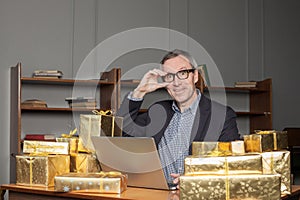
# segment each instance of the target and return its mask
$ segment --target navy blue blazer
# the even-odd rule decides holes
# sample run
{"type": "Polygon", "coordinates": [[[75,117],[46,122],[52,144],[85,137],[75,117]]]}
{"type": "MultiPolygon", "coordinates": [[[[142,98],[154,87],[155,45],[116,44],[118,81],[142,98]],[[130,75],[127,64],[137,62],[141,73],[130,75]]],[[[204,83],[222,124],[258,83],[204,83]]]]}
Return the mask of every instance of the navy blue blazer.
{"type": "MultiPolygon", "coordinates": [[[[157,146],[158,145],[169,123],[173,116],[174,112],[172,108],[173,100],[166,100],[157,102],[150,106],[147,112],[143,113],[139,112],[143,101],[133,101],[125,97],[116,115],[123,117],[123,136],[148,137],[154,137],[157,146]]],[[[236,115],[232,108],[210,100],[202,94],[196,114],[194,122],[191,122],[193,127],[190,140],[190,144],[194,141],[231,141],[240,139],[236,121],[236,115]]],[[[190,152],[191,154],[191,147],[190,152]]]]}

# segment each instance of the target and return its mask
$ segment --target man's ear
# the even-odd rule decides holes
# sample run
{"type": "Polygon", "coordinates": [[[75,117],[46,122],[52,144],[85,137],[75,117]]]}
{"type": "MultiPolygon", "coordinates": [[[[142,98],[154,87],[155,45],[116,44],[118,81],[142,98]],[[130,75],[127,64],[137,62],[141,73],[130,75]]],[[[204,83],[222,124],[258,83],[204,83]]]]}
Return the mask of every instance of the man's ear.
{"type": "Polygon", "coordinates": [[[195,72],[193,73],[194,75],[194,83],[197,83],[199,79],[199,74],[198,70],[195,69],[195,72]]]}

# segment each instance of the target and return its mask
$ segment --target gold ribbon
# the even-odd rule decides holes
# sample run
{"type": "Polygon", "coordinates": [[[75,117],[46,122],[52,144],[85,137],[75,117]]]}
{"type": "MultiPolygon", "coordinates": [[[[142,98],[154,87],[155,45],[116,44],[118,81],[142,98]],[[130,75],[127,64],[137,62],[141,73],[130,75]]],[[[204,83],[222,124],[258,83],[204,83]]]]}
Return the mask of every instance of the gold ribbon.
{"type": "Polygon", "coordinates": [[[33,172],[32,167],[33,169],[32,164],[32,163],[34,159],[33,157],[29,157],[29,170],[30,176],[29,174],[30,177],[29,184],[32,185],[33,173],[32,175],[33,172]]]}
{"type": "Polygon", "coordinates": [[[227,157],[225,157],[225,164],[224,162],[225,166],[225,175],[226,177],[225,182],[226,196],[226,200],[229,200],[230,199],[230,195],[229,180],[228,175],[229,169],[227,157]]]}
{"type": "Polygon", "coordinates": [[[120,176],[123,174],[120,172],[114,171],[106,172],[102,171],[97,173],[95,173],[103,177],[113,177],[120,176]]]}
{"type": "Polygon", "coordinates": [[[70,138],[74,136],[77,131],[77,128],[74,129],[69,132],[69,134],[64,133],[62,134],[61,135],[62,138],[70,138]]]}

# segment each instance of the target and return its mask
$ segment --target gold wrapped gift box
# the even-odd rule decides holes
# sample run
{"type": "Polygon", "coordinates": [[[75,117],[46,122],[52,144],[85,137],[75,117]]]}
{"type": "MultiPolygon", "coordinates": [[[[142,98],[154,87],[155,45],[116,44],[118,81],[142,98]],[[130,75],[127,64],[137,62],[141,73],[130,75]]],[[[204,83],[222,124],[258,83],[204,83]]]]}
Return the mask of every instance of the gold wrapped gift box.
{"type": "Polygon", "coordinates": [[[68,142],[69,144],[69,154],[74,154],[81,153],[85,152],[83,153],[92,153],[86,148],[85,148],[82,142],[82,139],[81,139],[77,137],[71,137],[67,138],[59,137],[61,138],[56,138],[56,141],[59,142],[68,142]]]}
{"type": "Polygon", "coordinates": [[[263,169],[264,173],[277,173],[281,175],[281,193],[284,194],[290,194],[291,192],[291,180],[290,161],[290,152],[288,151],[274,151],[270,152],[267,152],[261,153],[263,160],[262,158],[263,164],[263,169]]]}
{"type": "Polygon", "coordinates": [[[57,176],[55,178],[55,191],[67,192],[72,191],[89,192],[110,193],[121,193],[127,189],[127,175],[116,172],[103,172],[99,173],[93,173],[89,174],[73,173],[57,176]]]}
{"type": "Polygon", "coordinates": [[[244,144],[244,142],[242,141],[222,142],[202,142],[198,141],[192,143],[192,155],[197,156],[203,156],[210,155],[217,156],[237,154],[241,154],[245,153],[244,144]]]}
{"type": "Polygon", "coordinates": [[[101,171],[100,164],[95,154],[91,154],[79,153],[80,154],[75,154],[71,155],[70,160],[70,170],[71,172],[82,173],[94,173],[99,172],[101,171]]]}
{"type": "Polygon", "coordinates": [[[65,174],[70,172],[70,156],[66,155],[56,155],[38,156],[20,155],[16,155],[16,183],[24,185],[47,186],[54,186],[54,179],[55,175],[65,174]]]}
{"type": "Polygon", "coordinates": [[[37,154],[41,153],[52,154],[61,154],[68,155],[69,153],[69,143],[67,142],[55,142],[39,141],[29,140],[25,140],[23,146],[23,152],[26,153],[33,153],[37,154]]]}
{"type": "Polygon", "coordinates": [[[94,148],[91,139],[92,136],[122,136],[122,134],[123,118],[110,115],[104,115],[101,114],[97,115],[80,115],[80,139],[82,139],[83,144],[89,151],[93,152],[94,148]]]}
{"type": "Polygon", "coordinates": [[[259,153],[267,151],[272,151],[274,148],[274,140],[273,135],[269,134],[252,134],[248,135],[244,135],[245,151],[248,152],[259,152],[259,153]]]}
{"type": "Polygon", "coordinates": [[[230,142],[202,142],[198,141],[200,142],[193,142],[192,145],[192,155],[196,156],[209,155],[213,154],[214,155],[219,152],[219,153],[224,155],[229,154],[231,154],[231,151],[230,142]]]}
{"type": "Polygon", "coordinates": [[[226,174],[262,174],[263,169],[262,168],[262,156],[258,154],[248,154],[241,156],[225,156],[213,157],[207,156],[203,157],[193,156],[189,156],[185,158],[185,175],[201,175],[208,174],[212,175],[219,174],[219,175],[226,174]]]}
{"type": "Polygon", "coordinates": [[[287,149],[288,147],[288,138],[287,131],[281,131],[270,130],[266,131],[254,131],[258,134],[271,134],[273,137],[274,145],[274,149],[272,150],[278,150],[287,149]]]}
{"type": "Polygon", "coordinates": [[[245,175],[213,175],[191,176],[180,176],[180,199],[183,200],[247,200],[251,199],[272,200],[279,200],[281,195],[280,192],[280,175],[276,174],[260,174],[252,175],[249,174],[245,175]]]}

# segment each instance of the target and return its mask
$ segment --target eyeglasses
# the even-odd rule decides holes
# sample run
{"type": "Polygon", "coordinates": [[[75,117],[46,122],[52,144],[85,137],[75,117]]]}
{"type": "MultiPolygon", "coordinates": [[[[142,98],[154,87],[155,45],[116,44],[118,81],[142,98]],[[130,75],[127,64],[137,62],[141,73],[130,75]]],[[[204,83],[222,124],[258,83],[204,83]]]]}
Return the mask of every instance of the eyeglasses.
{"type": "Polygon", "coordinates": [[[174,74],[175,73],[169,73],[164,76],[162,76],[163,81],[166,82],[170,82],[174,81],[175,77],[175,75],[176,75],[178,79],[183,80],[188,78],[189,77],[189,73],[192,72],[196,71],[194,70],[196,69],[187,69],[185,70],[181,70],[174,74]]]}

